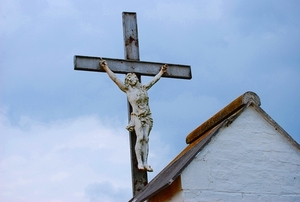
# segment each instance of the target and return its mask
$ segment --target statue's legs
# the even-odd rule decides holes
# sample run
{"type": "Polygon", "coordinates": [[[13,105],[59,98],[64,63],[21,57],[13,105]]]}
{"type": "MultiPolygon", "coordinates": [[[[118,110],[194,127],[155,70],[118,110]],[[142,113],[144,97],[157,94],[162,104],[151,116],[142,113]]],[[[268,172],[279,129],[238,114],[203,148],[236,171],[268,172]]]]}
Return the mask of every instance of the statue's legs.
{"type": "Polygon", "coordinates": [[[143,131],[144,138],[142,139],[144,140],[143,143],[143,148],[142,146],[143,152],[142,151],[143,157],[144,168],[148,171],[151,172],[153,172],[153,170],[149,164],[148,166],[147,160],[148,160],[149,144],[149,135],[152,127],[152,123],[151,125],[147,124],[146,124],[143,131]]]}
{"type": "Polygon", "coordinates": [[[140,121],[136,120],[135,123],[136,142],[135,147],[135,151],[138,164],[138,169],[143,170],[144,170],[144,164],[142,159],[143,153],[143,130],[142,125],[140,121]]]}
{"type": "MultiPolygon", "coordinates": [[[[153,122],[151,115],[143,117],[139,117],[133,114],[132,113],[130,124],[128,125],[133,126],[136,134],[136,140],[135,151],[138,164],[138,169],[142,170],[146,170],[150,172],[154,171],[153,170],[150,165],[148,165],[147,161],[148,157],[149,147],[148,143],[149,141],[149,135],[152,128],[153,122]]],[[[128,130],[131,127],[127,127],[128,130]]]]}

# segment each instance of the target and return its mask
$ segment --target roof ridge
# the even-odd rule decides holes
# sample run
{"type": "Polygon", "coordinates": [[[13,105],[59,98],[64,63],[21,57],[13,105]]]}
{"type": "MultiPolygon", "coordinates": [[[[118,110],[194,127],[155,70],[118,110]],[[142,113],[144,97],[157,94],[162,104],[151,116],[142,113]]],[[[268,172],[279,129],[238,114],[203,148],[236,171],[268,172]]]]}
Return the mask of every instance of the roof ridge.
{"type": "Polygon", "coordinates": [[[261,104],[259,96],[255,93],[250,91],[248,91],[237,98],[213,116],[198,127],[191,132],[186,138],[186,143],[189,144],[191,143],[200,137],[208,131],[227,118],[233,114],[241,108],[247,104],[252,103],[258,106],[262,105],[261,104]]]}

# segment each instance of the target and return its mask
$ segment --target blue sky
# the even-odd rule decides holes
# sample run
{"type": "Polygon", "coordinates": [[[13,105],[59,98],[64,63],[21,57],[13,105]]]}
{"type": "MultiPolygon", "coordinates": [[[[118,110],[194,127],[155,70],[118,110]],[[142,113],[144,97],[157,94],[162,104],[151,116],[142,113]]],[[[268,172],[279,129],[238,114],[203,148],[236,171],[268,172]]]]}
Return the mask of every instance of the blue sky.
{"type": "MultiPolygon", "coordinates": [[[[150,180],[185,147],[185,138],[187,134],[243,93],[250,91],[257,93],[261,100],[263,109],[299,143],[300,139],[300,24],[300,1],[254,1],[197,1],[158,0],[150,1],[129,1],[105,0],[101,1],[55,0],[1,0],[0,5],[0,168],[0,201],[12,202],[23,201],[67,202],[128,201],[131,197],[131,179],[128,134],[125,128],[127,124],[127,111],[126,96],[111,81],[105,73],[74,71],[73,66],[73,55],[99,56],[124,59],[122,24],[122,11],[137,12],[140,52],[140,60],[147,61],[192,65],[193,80],[183,80],[162,78],[149,92],[151,108],[154,120],[154,126],[150,138],[150,148],[149,161],[155,171],[148,176],[150,180]]],[[[143,77],[142,81],[147,82],[151,77],[143,77]]]]}

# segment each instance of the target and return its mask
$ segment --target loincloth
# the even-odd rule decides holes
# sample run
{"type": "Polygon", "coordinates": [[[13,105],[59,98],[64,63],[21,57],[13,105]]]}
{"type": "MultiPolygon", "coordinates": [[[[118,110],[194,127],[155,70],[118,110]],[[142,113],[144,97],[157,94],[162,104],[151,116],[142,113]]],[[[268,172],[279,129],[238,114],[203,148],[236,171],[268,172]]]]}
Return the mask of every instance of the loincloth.
{"type": "Polygon", "coordinates": [[[143,127],[147,125],[148,125],[150,129],[152,128],[153,124],[153,120],[151,114],[152,113],[143,113],[138,115],[134,113],[131,113],[131,116],[129,124],[126,128],[127,130],[132,131],[134,130],[135,125],[137,125],[137,124],[142,126],[143,127]]]}

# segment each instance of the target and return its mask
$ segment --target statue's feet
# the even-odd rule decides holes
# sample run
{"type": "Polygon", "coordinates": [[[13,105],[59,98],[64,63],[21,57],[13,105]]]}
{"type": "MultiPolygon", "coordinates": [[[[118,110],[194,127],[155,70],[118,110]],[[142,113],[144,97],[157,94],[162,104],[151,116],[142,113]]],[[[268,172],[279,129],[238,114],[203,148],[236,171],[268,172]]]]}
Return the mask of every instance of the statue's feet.
{"type": "Polygon", "coordinates": [[[144,166],[145,170],[147,170],[149,172],[153,172],[153,170],[150,165],[146,165],[144,166]]]}
{"type": "Polygon", "coordinates": [[[138,165],[138,169],[141,170],[145,170],[149,172],[153,172],[153,170],[150,165],[145,164],[147,165],[139,164],[138,165]]]}
{"type": "Polygon", "coordinates": [[[141,170],[145,170],[145,168],[143,164],[138,164],[138,169],[141,170]]]}

